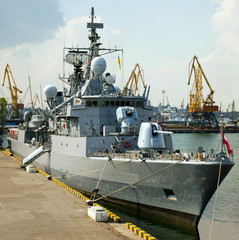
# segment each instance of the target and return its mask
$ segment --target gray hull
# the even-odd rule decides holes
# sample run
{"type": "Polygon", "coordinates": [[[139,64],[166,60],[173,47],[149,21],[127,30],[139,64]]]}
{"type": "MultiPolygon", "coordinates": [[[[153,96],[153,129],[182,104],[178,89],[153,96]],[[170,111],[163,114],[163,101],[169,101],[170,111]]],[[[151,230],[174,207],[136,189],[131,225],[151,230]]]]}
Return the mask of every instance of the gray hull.
{"type": "MultiPolygon", "coordinates": [[[[146,210],[159,215],[164,214],[188,224],[196,226],[208,202],[216,189],[219,167],[219,162],[214,161],[212,162],[199,161],[199,162],[184,161],[166,170],[132,186],[114,194],[110,195],[110,199],[128,205],[137,206],[138,211],[146,210]]],[[[129,159],[113,159],[108,161],[106,157],[85,157],[81,150],[74,147],[78,145],[82,146],[87,144],[87,138],[78,139],[73,137],[57,136],[53,136],[52,141],[52,149],[50,153],[46,153],[34,161],[34,165],[73,188],[89,193],[95,189],[101,176],[101,179],[98,188],[99,190],[98,195],[106,195],[146,177],[153,173],[170,166],[178,160],[148,160],[144,161],[138,160],[129,161],[129,159]]],[[[13,140],[11,144],[12,151],[23,158],[36,149],[26,144],[13,140]]],[[[232,167],[234,163],[225,160],[222,165],[221,182],[228,173],[232,167]]]]}

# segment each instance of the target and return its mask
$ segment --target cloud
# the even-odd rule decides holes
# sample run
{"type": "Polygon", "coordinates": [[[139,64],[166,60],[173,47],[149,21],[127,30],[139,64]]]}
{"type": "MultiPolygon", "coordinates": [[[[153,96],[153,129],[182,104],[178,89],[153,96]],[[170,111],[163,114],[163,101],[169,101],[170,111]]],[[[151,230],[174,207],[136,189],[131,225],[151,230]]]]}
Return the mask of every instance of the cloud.
{"type": "Polygon", "coordinates": [[[87,17],[79,17],[77,18],[73,18],[66,22],[65,26],[60,28],[58,32],[56,34],[56,38],[64,40],[65,44],[66,45],[71,46],[72,44],[75,45],[80,44],[80,45],[88,43],[89,44],[88,38],[87,37],[88,33],[88,29],[86,27],[87,23],[89,20],[89,18],[87,17]]]}
{"type": "MultiPolygon", "coordinates": [[[[82,37],[81,35],[86,36],[85,38],[87,43],[86,48],[89,44],[87,38],[86,19],[84,18],[75,18],[77,19],[72,19],[67,22],[54,33],[51,39],[48,39],[43,42],[30,42],[32,43],[25,42],[14,46],[10,46],[0,49],[0,71],[0,76],[3,76],[4,67],[9,64],[18,88],[24,92],[18,96],[21,100],[28,86],[28,74],[31,78],[32,92],[34,96],[36,92],[40,97],[40,85],[42,86],[42,90],[46,85],[52,84],[57,86],[60,91],[62,88],[62,83],[58,78],[58,74],[62,75],[63,51],[64,46],[68,47],[77,46],[77,44],[82,37]]],[[[9,90],[6,89],[7,84],[0,90],[5,93],[4,95],[9,98],[9,90]]],[[[66,77],[72,70],[72,66],[66,63],[66,77]]],[[[30,101],[30,96],[29,93],[24,102],[27,105],[30,101]]],[[[84,45],[84,42],[80,46],[84,45]]]]}
{"type": "Polygon", "coordinates": [[[239,1],[237,0],[225,0],[220,2],[219,7],[214,15],[212,19],[212,25],[218,34],[219,34],[218,43],[221,47],[225,47],[228,51],[232,51],[237,54],[239,54],[239,17],[238,13],[239,9],[239,1]]]}
{"type": "MultiPolygon", "coordinates": [[[[63,58],[63,47],[88,47],[89,43],[88,36],[90,31],[86,27],[87,22],[89,22],[89,16],[78,17],[69,19],[64,18],[59,10],[58,2],[53,0],[49,1],[11,0],[6,3],[0,0],[0,31],[1,35],[0,44],[0,76],[3,76],[4,66],[9,63],[18,87],[24,92],[27,88],[28,84],[28,74],[31,78],[33,96],[36,92],[40,97],[40,83],[43,89],[45,85],[51,84],[56,85],[60,91],[62,88],[62,82],[58,80],[58,74],[62,74],[63,58]],[[12,10],[14,21],[11,22],[11,15],[7,16],[2,9],[9,4],[8,9],[16,9],[23,1],[26,8],[19,10],[12,10]],[[12,33],[6,34],[6,24],[2,22],[2,19],[8,19],[8,27],[15,22],[17,26],[12,26],[15,32],[21,29],[22,34],[12,33]],[[30,36],[22,26],[28,22],[32,29],[39,32],[39,35],[30,36]],[[28,14],[30,10],[36,14],[36,19],[29,22],[30,17],[23,18],[24,14],[28,14]],[[37,15],[36,9],[43,14],[41,18],[49,19],[42,23],[37,15]],[[48,13],[44,13],[40,7],[45,8],[48,13]],[[11,3],[16,2],[15,7],[11,3]],[[54,9],[48,10],[54,6],[54,9]],[[54,15],[54,19],[50,22],[54,15]],[[45,23],[49,20],[49,24],[45,23]],[[45,24],[44,28],[41,24],[45,24]]],[[[225,107],[235,99],[236,101],[236,107],[239,106],[239,100],[237,91],[238,87],[239,66],[239,56],[237,48],[239,36],[237,11],[239,13],[239,7],[236,1],[230,0],[218,1],[220,0],[213,0],[218,7],[215,13],[212,17],[211,22],[217,38],[217,43],[215,48],[205,56],[199,59],[203,69],[212,87],[215,92],[214,97],[218,106],[222,102],[225,107]]],[[[157,58],[155,62],[153,59],[147,62],[147,54],[143,55],[142,52],[136,52],[132,54],[133,49],[127,41],[124,48],[130,48],[130,54],[125,51],[124,58],[120,56],[124,66],[123,78],[117,77],[117,85],[122,87],[133,69],[136,58],[144,70],[146,84],[151,84],[150,98],[155,106],[162,101],[162,90],[166,90],[165,96],[169,96],[170,105],[179,106],[183,98],[188,102],[189,92],[187,85],[189,59],[182,56],[160,58],[155,54],[157,58]]],[[[102,47],[115,46],[115,45],[122,46],[119,42],[121,39],[118,34],[122,34],[126,38],[126,32],[120,30],[108,28],[106,24],[103,31],[101,28],[98,32],[101,37],[102,47]]],[[[67,63],[65,73],[67,77],[72,72],[73,68],[67,63]]],[[[119,68],[115,59],[110,59],[113,64],[115,61],[115,69],[109,70],[113,74],[119,68]]],[[[9,91],[5,86],[0,90],[9,93],[9,91]]],[[[96,21],[101,23],[101,19],[97,17],[96,21]]],[[[31,100],[25,100],[26,105],[31,100]]]]}
{"type": "Polygon", "coordinates": [[[59,10],[59,5],[58,0],[12,0],[8,1],[0,0],[0,44],[1,48],[5,48],[10,46],[14,46],[25,43],[37,43],[42,42],[53,37],[58,28],[64,24],[63,15],[59,10]]]}
{"type": "Polygon", "coordinates": [[[105,28],[107,31],[108,29],[111,35],[113,34],[114,35],[120,35],[125,34],[123,33],[125,32],[120,29],[112,29],[108,27],[105,28]]]}
{"type": "MultiPolygon", "coordinates": [[[[146,82],[147,84],[147,79],[150,80],[151,89],[150,98],[154,106],[156,106],[163,101],[162,98],[162,90],[166,90],[165,97],[168,96],[169,104],[178,107],[184,98],[186,102],[188,98],[187,81],[188,76],[187,73],[188,62],[184,60],[167,59],[164,64],[159,67],[155,69],[151,69],[150,73],[147,76],[146,82]]],[[[165,103],[166,105],[166,100],[165,103]]]]}
{"type": "Polygon", "coordinates": [[[211,20],[211,24],[215,33],[215,46],[214,50],[209,53],[205,56],[199,59],[204,72],[212,88],[215,92],[214,95],[214,99],[217,105],[220,105],[221,103],[224,111],[230,103],[231,104],[234,99],[236,102],[236,109],[238,109],[239,103],[239,99],[237,90],[239,86],[238,85],[238,81],[239,71],[238,67],[239,63],[239,14],[238,16],[239,8],[239,1],[235,0],[210,0],[216,3],[218,7],[215,12],[212,16],[211,20]]]}
{"type": "Polygon", "coordinates": [[[214,95],[214,99],[217,105],[223,104],[224,111],[228,105],[234,100],[236,101],[236,107],[238,110],[239,103],[238,90],[237,92],[238,86],[238,81],[239,71],[238,67],[239,63],[239,56],[235,54],[228,54],[223,53],[223,49],[219,49],[218,51],[212,53],[203,59],[199,59],[206,76],[212,88],[215,92],[214,95]]]}
{"type": "MultiPolygon", "coordinates": [[[[27,42],[13,46],[9,46],[0,50],[0,67],[0,76],[3,76],[3,70],[7,63],[9,64],[18,87],[23,93],[18,95],[21,100],[28,86],[28,74],[31,78],[32,92],[34,96],[36,92],[40,96],[40,84],[43,88],[49,84],[57,86],[60,92],[63,84],[58,78],[59,74],[63,76],[63,47],[89,47],[90,42],[87,36],[89,35],[89,29],[86,28],[87,22],[89,22],[89,17],[74,18],[67,21],[66,18],[63,26],[59,27],[57,31],[53,33],[53,37],[42,42],[33,42],[29,43],[27,42]]],[[[73,71],[73,67],[69,64],[65,64],[65,76],[68,77],[73,71]]],[[[4,90],[6,97],[10,98],[9,91],[6,87],[6,83],[4,87],[0,86],[2,93],[4,90]]],[[[30,104],[30,96],[28,95],[25,99],[25,105],[30,104]]],[[[96,22],[100,22],[100,18],[96,18],[96,22]]]]}

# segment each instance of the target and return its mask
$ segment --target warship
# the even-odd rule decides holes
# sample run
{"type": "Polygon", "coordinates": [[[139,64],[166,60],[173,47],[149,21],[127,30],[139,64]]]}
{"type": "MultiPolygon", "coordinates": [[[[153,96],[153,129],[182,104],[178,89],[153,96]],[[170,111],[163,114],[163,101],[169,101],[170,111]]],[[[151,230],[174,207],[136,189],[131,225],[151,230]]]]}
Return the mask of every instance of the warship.
{"type": "Polygon", "coordinates": [[[90,195],[91,203],[101,200],[113,201],[139,211],[143,211],[173,219],[193,226],[197,226],[204,209],[218,187],[234,165],[233,156],[228,154],[224,148],[218,153],[212,151],[208,154],[200,146],[195,153],[185,153],[173,149],[172,138],[172,132],[164,131],[157,122],[151,121],[153,110],[148,104],[148,89],[143,94],[135,96],[129,89],[122,91],[114,85],[116,79],[109,73],[105,73],[106,67],[106,61],[102,56],[123,50],[119,49],[108,49],[101,47],[100,38],[96,30],[103,27],[103,24],[94,22],[94,8],[91,8],[91,21],[88,23],[90,46],[86,48],[66,48],[67,52],[64,57],[65,61],[73,66],[73,73],[66,81],[69,87],[59,91],[52,85],[45,86],[44,91],[49,108],[49,112],[39,113],[29,111],[24,114],[24,124],[16,129],[10,129],[8,135],[9,149],[15,154],[23,159],[23,165],[32,164],[40,169],[71,187],[90,195]]]}

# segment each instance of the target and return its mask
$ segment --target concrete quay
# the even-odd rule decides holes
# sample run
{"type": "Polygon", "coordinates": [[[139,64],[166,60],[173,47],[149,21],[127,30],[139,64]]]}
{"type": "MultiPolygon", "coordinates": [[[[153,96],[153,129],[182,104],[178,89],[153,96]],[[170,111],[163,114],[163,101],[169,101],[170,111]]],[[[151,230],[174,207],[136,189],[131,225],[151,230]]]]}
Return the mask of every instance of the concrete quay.
{"type": "Polygon", "coordinates": [[[20,168],[18,161],[13,157],[7,156],[5,152],[0,151],[0,240],[22,239],[27,240],[46,240],[55,239],[60,240],[91,239],[108,239],[112,240],[125,239],[143,239],[126,228],[125,223],[116,223],[109,221],[108,223],[98,222],[94,222],[91,218],[87,216],[87,211],[88,205],[72,194],[38,173],[29,173],[20,168]]]}

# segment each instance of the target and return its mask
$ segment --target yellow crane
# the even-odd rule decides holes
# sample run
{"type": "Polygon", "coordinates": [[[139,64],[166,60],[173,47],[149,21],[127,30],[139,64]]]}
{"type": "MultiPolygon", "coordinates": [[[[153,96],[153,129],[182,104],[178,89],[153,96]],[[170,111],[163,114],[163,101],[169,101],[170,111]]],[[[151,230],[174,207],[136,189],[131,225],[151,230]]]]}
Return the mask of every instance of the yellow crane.
{"type": "Polygon", "coordinates": [[[33,107],[35,108],[37,102],[37,100],[40,105],[40,101],[37,93],[36,93],[33,99],[33,107]]]}
{"type": "Polygon", "coordinates": [[[133,95],[136,96],[136,95],[139,90],[139,80],[141,79],[144,89],[146,88],[144,81],[144,77],[143,70],[138,63],[137,63],[130,76],[124,88],[124,90],[122,90],[122,95],[124,95],[128,93],[133,95]]]}
{"type": "Polygon", "coordinates": [[[190,93],[190,100],[188,109],[188,113],[198,120],[200,119],[203,122],[209,122],[209,124],[213,122],[217,124],[217,122],[214,114],[212,113],[218,111],[218,106],[213,104],[216,102],[213,100],[213,96],[214,92],[211,87],[208,81],[196,56],[194,56],[189,65],[189,74],[188,85],[190,85],[190,82],[193,75],[194,79],[190,93]],[[208,87],[210,92],[204,100],[203,95],[203,79],[204,79],[208,87]]]}
{"type": "Polygon", "coordinates": [[[4,74],[2,86],[4,86],[6,77],[8,80],[9,87],[11,99],[12,100],[13,112],[13,116],[16,117],[18,116],[18,110],[19,108],[23,108],[22,104],[20,105],[18,105],[18,95],[17,97],[18,92],[21,93],[23,92],[21,90],[17,88],[16,83],[13,76],[9,65],[7,64],[4,71],[4,74]],[[11,78],[12,80],[14,85],[12,87],[11,78]]]}
{"type": "Polygon", "coordinates": [[[33,98],[31,103],[30,101],[30,103],[26,106],[28,107],[32,107],[32,109],[35,109],[37,102],[40,104],[40,101],[37,93],[36,92],[33,98]]]}

